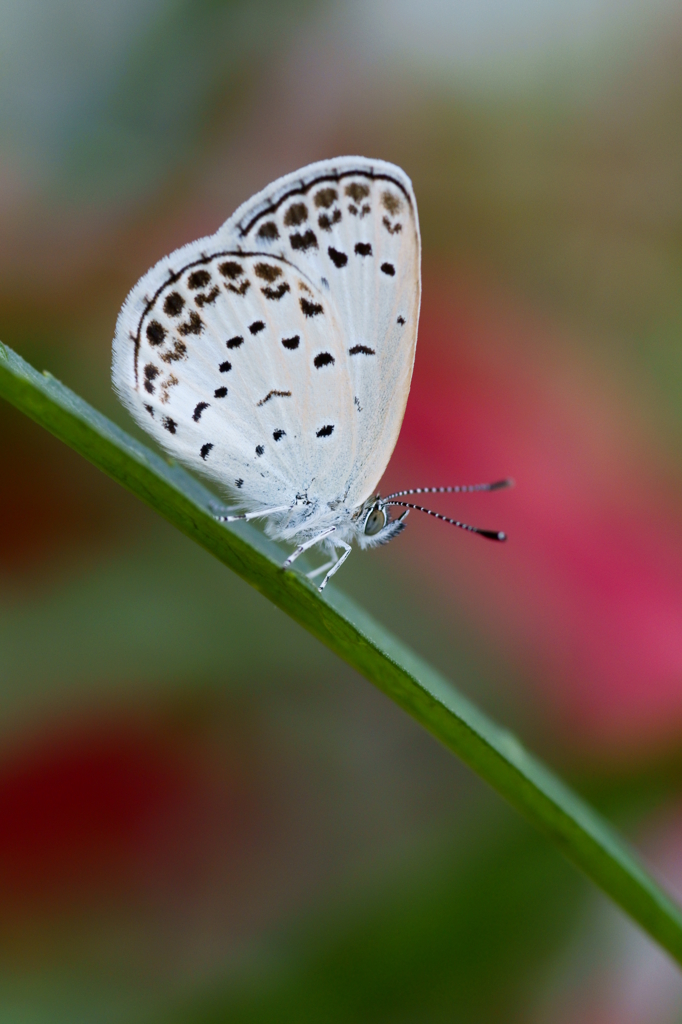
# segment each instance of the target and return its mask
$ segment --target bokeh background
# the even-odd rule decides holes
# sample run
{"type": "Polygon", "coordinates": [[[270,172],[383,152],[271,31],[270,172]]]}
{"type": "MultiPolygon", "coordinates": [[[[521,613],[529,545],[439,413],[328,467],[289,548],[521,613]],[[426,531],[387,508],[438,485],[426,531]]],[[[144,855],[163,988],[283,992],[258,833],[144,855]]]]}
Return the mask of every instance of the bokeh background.
{"type": "MultiPolygon", "coordinates": [[[[671,889],[682,892],[682,5],[671,0],[334,0],[0,0],[0,338],[40,368],[48,369],[129,430],[135,429],[109,389],[110,344],[120,303],[142,272],[174,247],[214,230],[240,202],[278,176],[316,159],[353,152],[399,162],[414,179],[424,242],[424,300],[416,367],[406,419],[383,489],[515,477],[515,491],[439,501],[441,511],[510,533],[501,549],[414,514],[399,542],[349,560],[337,583],[530,744],[628,834],[671,889]]],[[[249,588],[66,448],[3,403],[0,413],[0,1019],[23,1024],[256,1021],[583,1024],[672,1024],[682,1019],[682,986],[675,968],[538,835],[414,723],[249,588]]]]}

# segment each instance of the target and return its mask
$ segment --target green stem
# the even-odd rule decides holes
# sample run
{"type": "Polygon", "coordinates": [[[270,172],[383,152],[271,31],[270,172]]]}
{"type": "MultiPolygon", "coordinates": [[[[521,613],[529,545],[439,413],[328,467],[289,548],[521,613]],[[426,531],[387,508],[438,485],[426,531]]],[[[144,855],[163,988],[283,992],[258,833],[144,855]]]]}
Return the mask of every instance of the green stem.
{"type": "Polygon", "coordinates": [[[542,831],[585,873],[682,965],[682,911],[653,879],[621,838],[579,797],[526,750],[515,736],[493,722],[457,691],[454,686],[377,623],[360,607],[331,587],[322,596],[301,574],[281,571],[282,553],[257,531],[242,523],[233,529],[217,523],[211,510],[212,494],[182,469],[165,461],[125,433],[48,374],[41,374],[0,344],[0,395],[138,496],[248,582],[383,691],[457,755],[542,831]]]}

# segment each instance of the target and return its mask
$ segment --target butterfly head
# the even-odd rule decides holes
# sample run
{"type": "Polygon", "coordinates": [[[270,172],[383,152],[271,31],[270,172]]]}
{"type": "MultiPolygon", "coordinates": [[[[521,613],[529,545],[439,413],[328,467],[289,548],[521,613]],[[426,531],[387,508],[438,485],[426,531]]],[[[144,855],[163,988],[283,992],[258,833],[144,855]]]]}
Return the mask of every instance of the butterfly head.
{"type": "Polygon", "coordinates": [[[357,535],[357,540],[360,547],[364,549],[373,547],[387,543],[401,532],[406,526],[405,520],[409,510],[404,511],[397,519],[391,519],[388,508],[378,495],[364,505],[358,518],[357,535]]]}

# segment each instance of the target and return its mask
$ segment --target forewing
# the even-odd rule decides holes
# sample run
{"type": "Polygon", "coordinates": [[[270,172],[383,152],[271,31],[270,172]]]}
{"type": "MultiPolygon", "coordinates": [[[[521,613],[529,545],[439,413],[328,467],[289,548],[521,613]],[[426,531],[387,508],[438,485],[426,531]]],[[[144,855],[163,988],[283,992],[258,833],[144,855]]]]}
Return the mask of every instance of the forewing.
{"type": "Polygon", "coordinates": [[[392,454],[404,416],[414,361],[420,301],[420,240],[416,203],[409,178],[395,165],[354,157],[347,157],[316,164],[278,181],[240,208],[221,231],[247,249],[254,246],[294,262],[331,302],[340,325],[352,395],[346,431],[353,435],[354,463],[347,485],[346,501],[354,507],[374,492],[392,454]]]}

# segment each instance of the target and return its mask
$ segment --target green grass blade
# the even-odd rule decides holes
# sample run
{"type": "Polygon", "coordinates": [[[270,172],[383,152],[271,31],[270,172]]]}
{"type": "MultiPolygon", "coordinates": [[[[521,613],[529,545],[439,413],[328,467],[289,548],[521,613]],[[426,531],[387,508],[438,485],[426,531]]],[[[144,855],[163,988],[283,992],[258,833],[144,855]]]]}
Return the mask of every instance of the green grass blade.
{"type": "Polygon", "coordinates": [[[457,755],[542,831],[585,873],[682,965],[682,911],[646,871],[636,856],[608,825],[581,799],[527,751],[516,737],[490,720],[444,678],[377,623],[363,609],[331,587],[322,595],[298,572],[281,572],[281,552],[257,531],[242,523],[233,529],[217,523],[211,511],[212,494],[182,469],[171,465],[125,433],[48,374],[40,374],[10,350],[0,344],[0,395],[138,496],[267,597],[385,693],[457,755]]]}

